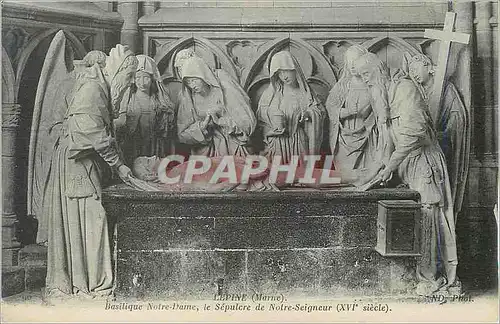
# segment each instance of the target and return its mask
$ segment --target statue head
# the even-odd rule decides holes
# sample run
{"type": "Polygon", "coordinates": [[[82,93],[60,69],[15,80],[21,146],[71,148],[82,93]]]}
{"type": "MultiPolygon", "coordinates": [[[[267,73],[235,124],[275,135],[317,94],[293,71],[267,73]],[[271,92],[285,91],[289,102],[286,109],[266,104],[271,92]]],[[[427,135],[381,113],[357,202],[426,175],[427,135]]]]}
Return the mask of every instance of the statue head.
{"type": "Polygon", "coordinates": [[[295,63],[291,53],[288,51],[282,51],[273,55],[270,65],[270,73],[271,79],[279,80],[282,84],[287,86],[298,87],[297,73],[295,63]]]}
{"type": "Polygon", "coordinates": [[[107,57],[105,53],[97,50],[94,50],[87,53],[82,60],[74,60],[72,63],[74,69],[73,71],[78,75],[86,75],[90,71],[89,68],[96,66],[98,70],[100,70],[105,77],[106,73],[106,63],[107,57]]]}
{"type": "Polygon", "coordinates": [[[203,95],[207,95],[210,91],[211,87],[220,87],[219,82],[217,78],[213,72],[203,59],[197,56],[186,59],[182,67],[183,79],[183,84],[189,88],[192,93],[197,93],[203,95]]]}
{"type": "Polygon", "coordinates": [[[117,115],[119,108],[120,102],[125,92],[134,80],[136,70],[138,65],[138,61],[135,55],[125,46],[118,44],[115,48],[111,49],[110,53],[106,61],[106,67],[108,82],[111,89],[111,98],[114,114],[117,115]]]}
{"type": "Polygon", "coordinates": [[[202,94],[207,93],[209,89],[209,85],[202,79],[197,77],[186,77],[185,79],[184,77],[184,82],[187,86],[193,93],[197,93],[202,94]]]}
{"type": "Polygon", "coordinates": [[[387,84],[389,81],[389,72],[387,67],[385,63],[374,53],[368,52],[357,59],[354,64],[355,68],[365,83],[366,83],[370,86],[374,86],[378,85],[386,88],[387,84]]]}
{"type": "Polygon", "coordinates": [[[148,181],[154,181],[158,179],[158,172],[157,170],[160,160],[158,157],[154,156],[148,157],[142,156],[136,158],[133,163],[132,170],[134,176],[141,180],[148,181]]]}
{"type": "Polygon", "coordinates": [[[412,80],[418,83],[422,84],[426,84],[430,80],[432,75],[434,74],[434,70],[433,65],[430,59],[426,55],[422,54],[419,54],[412,56],[409,62],[409,74],[412,80]]]}
{"type": "Polygon", "coordinates": [[[153,93],[157,91],[156,86],[156,82],[161,82],[161,77],[156,63],[154,59],[146,55],[141,54],[136,56],[138,63],[136,72],[135,77],[135,84],[138,90],[148,93],[153,93]]]}
{"type": "Polygon", "coordinates": [[[107,57],[105,53],[101,51],[95,50],[88,52],[82,60],[82,62],[86,65],[84,66],[90,67],[96,64],[102,69],[104,69],[106,65],[106,61],[107,57]]]}
{"type": "Polygon", "coordinates": [[[195,51],[191,48],[186,48],[188,49],[183,49],[178,52],[175,57],[174,64],[174,68],[176,69],[179,76],[182,79],[183,76],[182,71],[183,66],[185,62],[188,58],[195,57],[196,55],[195,51]]]}
{"type": "Polygon", "coordinates": [[[135,75],[135,84],[137,87],[137,89],[141,91],[146,93],[150,93],[151,88],[152,84],[152,77],[149,73],[142,71],[137,71],[135,75]]]}
{"type": "Polygon", "coordinates": [[[290,86],[294,87],[298,86],[296,72],[294,69],[290,70],[291,69],[279,69],[278,72],[278,76],[281,81],[286,85],[290,85],[290,86]]]}
{"type": "Polygon", "coordinates": [[[368,53],[368,50],[364,47],[360,45],[355,44],[355,45],[350,46],[346,51],[344,55],[345,63],[344,67],[346,75],[349,73],[353,76],[357,76],[359,75],[357,69],[356,69],[354,64],[357,59],[364,55],[368,53]]]}

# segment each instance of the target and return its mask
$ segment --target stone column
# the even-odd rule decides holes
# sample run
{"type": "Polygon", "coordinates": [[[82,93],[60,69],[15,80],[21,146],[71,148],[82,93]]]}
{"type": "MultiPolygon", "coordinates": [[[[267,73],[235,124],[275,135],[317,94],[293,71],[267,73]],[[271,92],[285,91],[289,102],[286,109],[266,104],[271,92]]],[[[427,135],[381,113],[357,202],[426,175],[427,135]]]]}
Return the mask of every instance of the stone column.
{"type": "Polygon", "coordinates": [[[494,114],[493,93],[494,89],[493,84],[493,53],[492,46],[493,42],[492,31],[490,23],[490,19],[492,16],[492,5],[490,1],[478,1],[476,4],[476,15],[477,21],[476,30],[477,58],[475,75],[476,77],[475,84],[481,85],[475,91],[475,96],[478,108],[482,110],[481,117],[482,128],[484,133],[476,135],[483,140],[480,153],[484,154],[485,159],[491,158],[496,151],[496,142],[495,129],[496,123],[494,114]]]}
{"type": "Polygon", "coordinates": [[[19,120],[21,109],[20,105],[16,104],[8,104],[2,103],[2,193],[3,197],[2,218],[2,266],[17,266],[17,257],[21,244],[15,239],[15,234],[17,219],[14,209],[15,196],[14,195],[15,181],[14,177],[16,168],[15,151],[15,143],[19,124],[19,120]]]}
{"type": "Polygon", "coordinates": [[[144,2],[143,3],[143,15],[146,16],[151,15],[155,12],[156,8],[156,2],[146,1],[144,2]]]}
{"type": "MultiPolygon", "coordinates": [[[[457,15],[455,26],[456,31],[471,35],[468,45],[456,43],[452,43],[452,47],[454,50],[456,57],[456,68],[453,81],[455,85],[459,90],[463,97],[464,103],[467,108],[470,109],[470,115],[473,120],[474,110],[472,99],[472,80],[471,76],[472,54],[472,49],[474,45],[473,30],[473,3],[470,1],[458,1],[453,3],[454,8],[453,8],[457,15]]],[[[474,121],[471,119],[471,128],[472,132],[471,137],[471,145],[474,146],[474,121]]],[[[471,147],[471,154],[475,150],[471,147]]]]}
{"type": "Polygon", "coordinates": [[[135,53],[140,49],[139,44],[138,17],[139,12],[138,7],[138,2],[118,2],[118,11],[122,17],[124,21],[121,31],[121,36],[120,43],[124,45],[128,45],[131,50],[135,53]]]}

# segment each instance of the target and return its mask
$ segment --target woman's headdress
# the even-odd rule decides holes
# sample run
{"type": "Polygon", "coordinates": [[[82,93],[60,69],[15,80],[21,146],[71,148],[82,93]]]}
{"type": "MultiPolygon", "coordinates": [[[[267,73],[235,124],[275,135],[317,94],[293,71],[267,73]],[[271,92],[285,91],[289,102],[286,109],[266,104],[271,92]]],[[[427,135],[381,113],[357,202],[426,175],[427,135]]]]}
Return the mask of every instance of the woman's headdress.
{"type": "Polygon", "coordinates": [[[135,57],[133,52],[126,46],[119,44],[110,51],[109,55],[106,60],[106,70],[112,81],[119,72],[129,66],[137,64],[137,60],[135,57]]]}

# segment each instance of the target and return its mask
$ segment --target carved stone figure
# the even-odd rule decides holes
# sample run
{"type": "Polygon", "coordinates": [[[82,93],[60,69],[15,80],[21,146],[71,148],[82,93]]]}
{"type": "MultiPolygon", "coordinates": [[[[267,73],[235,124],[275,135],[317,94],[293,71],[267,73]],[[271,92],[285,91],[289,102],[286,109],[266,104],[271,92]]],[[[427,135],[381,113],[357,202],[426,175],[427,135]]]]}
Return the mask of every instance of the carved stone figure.
{"type": "MultiPolygon", "coordinates": [[[[44,218],[46,232],[42,231],[38,234],[45,235],[48,241],[48,250],[46,292],[50,297],[80,294],[95,297],[109,294],[113,286],[113,274],[111,260],[111,251],[106,213],[101,203],[101,195],[102,187],[110,168],[115,169],[121,179],[127,183],[132,176],[130,169],[122,161],[114,135],[113,122],[113,114],[118,112],[117,108],[125,90],[133,79],[137,65],[137,60],[131,51],[121,45],[117,45],[106,59],[105,70],[99,64],[106,57],[103,53],[91,52],[81,62],[75,76],[75,83],[71,93],[67,94],[68,104],[60,133],[54,145],[48,167],[46,185],[43,190],[42,211],[44,218]]],[[[57,58],[64,55],[63,46],[56,46],[65,37],[61,31],[54,39],[51,48],[54,44],[59,50],[51,51],[57,58]]],[[[44,66],[53,67],[53,57],[48,57],[44,66]]],[[[48,102],[43,102],[43,109],[50,109],[55,106],[48,102]]],[[[44,83],[54,81],[43,77],[44,83]]],[[[49,67],[44,73],[51,73],[49,67]]]]}
{"type": "Polygon", "coordinates": [[[181,90],[177,121],[177,129],[179,142],[190,145],[191,154],[211,157],[215,156],[232,155],[244,156],[248,154],[249,139],[256,126],[256,120],[253,112],[250,107],[249,98],[242,88],[224,73],[214,73],[201,57],[189,57],[182,66],[182,75],[183,85],[181,90]]]}
{"type": "MultiPolygon", "coordinates": [[[[438,140],[446,158],[451,187],[452,197],[454,202],[455,216],[461,209],[464,194],[468,171],[470,146],[470,135],[471,127],[469,114],[463,102],[457,89],[451,82],[447,82],[440,105],[440,109],[438,114],[437,133],[438,140]]],[[[427,56],[420,54],[412,57],[408,59],[409,76],[416,84],[419,90],[427,103],[434,90],[434,68],[432,62],[427,56]]]]}
{"type": "Polygon", "coordinates": [[[341,77],[331,90],[326,103],[326,108],[329,116],[330,136],[330,143],[331,153],[335,156],[335,169],[350,170],[362,170],[376,161],[380,161],[383,151],[383,131],[382,126],[386,121],[386,111],[377,112],[373,111],[373,103],[369,89],[354,67],[355,60],[368,52],[365,48],[359,45],[352,45],[345,53],[345,64],[341,77]]]}
{"type": "Polygon", "coordinates": [[[324,108],[309,85],[296,59],[287,51],[282,51],[277,53],[272,57],[269,69],[270,84],[260,98],[257,113],[260,126],[263,132],[265,148],[263,154],[272,160],[276,156],[281,156],[282,163],[289,164],[294,156],[300,156],[308,154],[319,154],[323,138],[323,123],[325,116],[324,108]]]}
{"type": "Polygon", "coordinates": [[[174,64],[175,72],[177,73],[177,77],[181,80],[182,80],[182,68],[186,60],[192,57],[198,57],[195,52],[192,48],[186,48],[188,49],[183,49],[178,52],[175,57],[174,64]]]}
{"type": "Polygon", "coordinates": [[[387,163],[377,176],[378,181],[387,181],[393,172],[398,172],[400,179],[412,189],[418,191],[421,197],[423,222],[422,227],[422,255],[418,261],[417,270],[418,286],[416,291],[420,294],[428,295],[439,291],[445,293],[451,288],[455,289],[459,283],[456,276],[456,272],[458,261],[457,255],[453,203],[446,165],[445,157],[437,141],[428,109],[424,99],[417,87],[409,78],[402,77],[389,80],[388,70],[384,63],[373,53],[367,53],[357,60],[355,64],[363,79],[370,87],[379,104],[383,103],[390,108],[390,135],[394,148],[387,163]]]}
{"type": "MultiPolygon", "coordinates": [[[[167,170],[167,176],[173,178],[177,176],[182,177],[180,182],[172,184],[161,183],[158,177],[158,168],[160,164],[160,160],[157,156],[145,157],[138,157],[134,162],[132,169],[133,174],[139,179],[147,182],[156,189],[153,191],[178,192],[224,192],[236,190],[241,191],[255,191],[272,190],[276,188],[266,185],[262,181],[267,173],[263,172],[260,174],[251,176],[248,183],[243,186],[240,182],[232,183],[227,179],[223,179],[215,183],[211,183],[210,180],[217,168],[220,162],[225,157],[219,156],[210,158],[211,166],[207,172],[193,176],[192,181],[188,183],[182,180],[186,173],[186,169],[189,163],[188,161],[177,165],[167,170]]],[[[236,174],[241,175],[246,160],[244,157],[234,156],[236,174]]]]}
{"type": "MultiPolygon", "coordinates": [[[[242,175],[244,172],[245,164],[249,162],[244,157],[234,156],[233,158],[235,179],[223,178],[222,177],[212,182],[212,178],[216,173],[224,157],[214,157],[210,158],[210,167],[204,173],[194,175],[192,181],[188,182],[184,181],[190,162],[186,161],[167,169],[166,173],[168,178],[179,178],[178,182],[172,184],[160,182],[158,175],[158,169],[160,166],[160,159],[155,156],[148,157],[144,156],[136,159],[133,164],[132,171],[135,176],[146,183],[142,185],[144,189],[147,185],[151,186],[150,191],[183,192],[191,192],[195,191],[208,192],[237,191],[279,191],[282,189],[292,187],[306,187],[318,189],[323,188],[335,188],[346,187],[355,180],[348,178],[349,174],[344,174],[339,170],[333,170],[317,168],[312,168],[304,164],[300,165],[295,169],[294,178],[290,181],[287,173],[278,173],[275,181],[270,181],[269,177],[271,172],[270,161],[267,168],[262,171],[251,174],[247,182],[242,182],[242,175]],[[322,177],[325,177],[337,179],[336,183],[322,181],[322,177]],[[307,174],[316,181],[309,181],[311,182],[300,181],[307,174]]],[[[233,167],[225,167],[232,170],[233,167]]]]}
{"type": "Polygon", "coordinates": [[[130,166],[136,157],[143,155],[152,155],[165,156],[174,152],[175,138],[175,133],[172,132],[174,128],[174,112],[173,105],[163,85],[156,63],[153,58],[145,55],[137,55],[138,65],[135,77],[135,83],[129,88],[124,96],[124,101],[121,105],[119,116],[115,121],[115,123],[126,162],[130,166]]]}

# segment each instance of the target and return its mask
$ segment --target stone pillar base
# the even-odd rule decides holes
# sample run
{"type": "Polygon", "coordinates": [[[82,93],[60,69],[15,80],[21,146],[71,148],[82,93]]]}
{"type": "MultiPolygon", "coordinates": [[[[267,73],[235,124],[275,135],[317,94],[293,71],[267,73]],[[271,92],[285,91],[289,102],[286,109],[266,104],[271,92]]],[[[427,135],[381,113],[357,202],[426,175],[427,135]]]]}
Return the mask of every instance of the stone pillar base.
{"type": "Polygon", "coordinates": [[[23,267],[15,266],[2,266],[2,297],[5,297],[17,294],[23,292],[25,289],[25,270],[23,267]]]}
{"type": "Polygon", "coordinates": [[[16,232],[16,228],[17,220],[16,215],[2,215],[2,265],[7,266],[16,266],[18,263],[18,253],[21,247],[21,243],[15,239],[16,232]]]}

